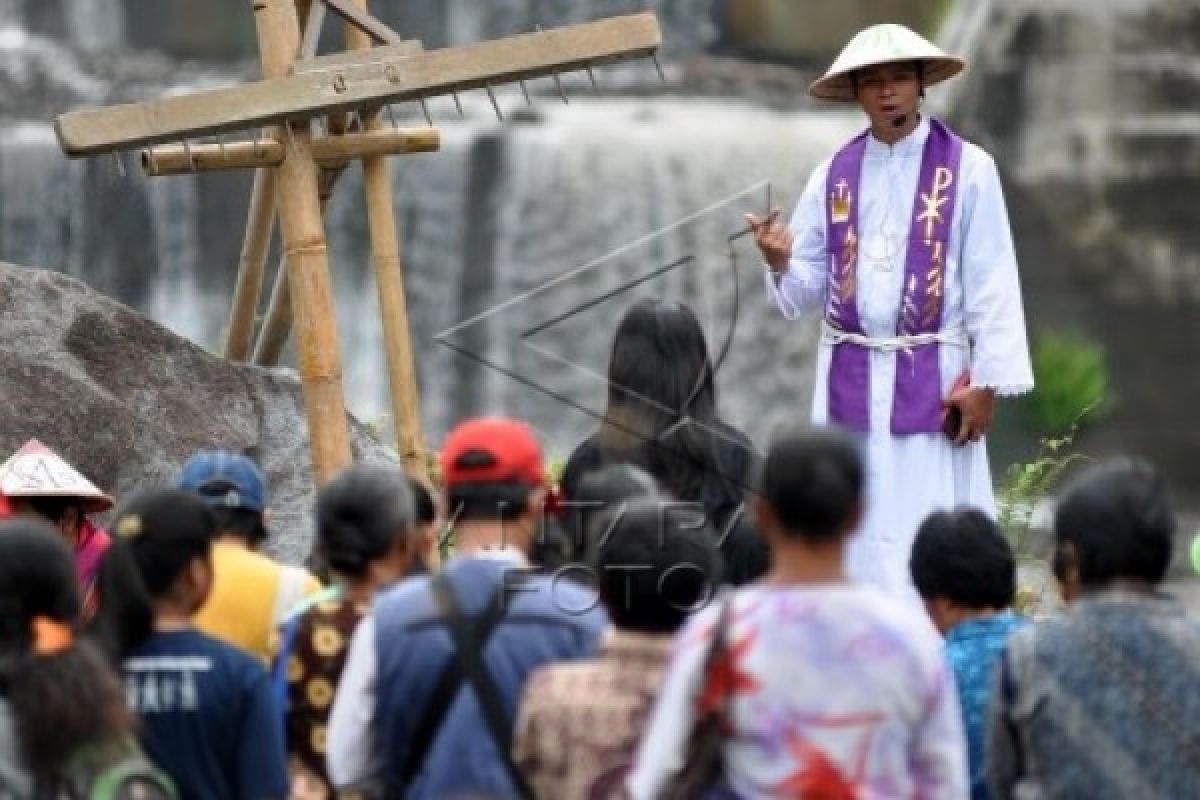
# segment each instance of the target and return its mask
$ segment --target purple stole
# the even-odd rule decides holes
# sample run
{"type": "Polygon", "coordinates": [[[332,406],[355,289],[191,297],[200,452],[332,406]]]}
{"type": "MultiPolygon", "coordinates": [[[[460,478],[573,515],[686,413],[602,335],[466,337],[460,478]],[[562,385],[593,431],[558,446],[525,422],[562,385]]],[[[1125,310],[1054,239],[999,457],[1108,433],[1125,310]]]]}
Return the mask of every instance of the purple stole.
{"type": "MultiPolygon", "coordinates": [[[[962,140],[938,121],[931,119],[922,161],[907,248],[902,306],[898,321],[897,337],[938,333],[942,324],[944,296],[944,269],[956,199],[962,140]]],[[[827,180],[827,244],[832,260],[825,320],[834,330],[865,336],[857,309],[857,276],[859,231],[857,194],[869,132],[864,132],[839,151],[832,160],[827,180]]],[[[928,342],[896,351],[896,376],[891,422],[892,434],[938,433],[942,428],[944,407],[942,395],[938,342],[928,342]]],[[[829,375],[829,421],[853,431],[866,432],[869,426],[868,406],[870,355],[866,346],[851,342],[835,343],[829,375]]]]}

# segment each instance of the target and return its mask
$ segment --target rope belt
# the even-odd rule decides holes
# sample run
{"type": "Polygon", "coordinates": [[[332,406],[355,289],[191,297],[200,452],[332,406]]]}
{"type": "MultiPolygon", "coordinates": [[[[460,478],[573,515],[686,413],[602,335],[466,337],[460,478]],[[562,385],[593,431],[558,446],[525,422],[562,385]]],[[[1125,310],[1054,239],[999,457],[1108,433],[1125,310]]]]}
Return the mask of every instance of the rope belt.
{"type": "Polygon", "coordinates": [[[843,331],[833,327],[826,320],[822,326],[822,342],[833,345],[847,343],[858,345],[870,349],[886,352],[908,351],[915,347],[932,344],[940,344],[965,348],[970,345],[965,328],[958,328],[931,333],[885,337],[870,337],[860,334],[843,331]]]}

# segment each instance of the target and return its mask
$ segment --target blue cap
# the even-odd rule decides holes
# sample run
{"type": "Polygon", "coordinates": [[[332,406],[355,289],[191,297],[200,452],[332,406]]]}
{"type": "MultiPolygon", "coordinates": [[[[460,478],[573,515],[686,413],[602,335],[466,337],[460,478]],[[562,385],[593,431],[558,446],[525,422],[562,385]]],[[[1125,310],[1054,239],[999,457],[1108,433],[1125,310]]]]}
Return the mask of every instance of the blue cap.
{"type": "Polygon", "coordinates": [[[260,468],[250,459],[240,454],[227,451],[202,451],[192,456],[184,465],[180,482],[180,488],[197,494],[211,506],[218,508],[240,509],[260,513],[266,509],[267,494],[265,478],[260,468]]]}

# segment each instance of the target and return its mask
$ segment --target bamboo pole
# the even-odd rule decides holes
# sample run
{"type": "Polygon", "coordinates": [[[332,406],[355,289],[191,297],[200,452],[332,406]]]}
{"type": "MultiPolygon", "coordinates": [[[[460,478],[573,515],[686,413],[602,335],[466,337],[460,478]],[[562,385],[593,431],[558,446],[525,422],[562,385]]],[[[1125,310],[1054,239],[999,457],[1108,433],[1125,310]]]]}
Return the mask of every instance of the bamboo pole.
{"type": "MultiPolygon", "coordinates": [[[[283,126],[276,134],[286,150],[283,163],[275,169],[278,183],[278,205],[296,333],[298,358],[308,421],[315,481],[320,485],[351,462],[348,425],[345,407],[335,314],[324,227],[320,208],[318,171],[312,156],[308,125],[283,126]]],[[[264,76],[269,79],[287,75],[300,48],[300,31],[295,0],[254,0],[255,19],[264,76]]]]}
{"type": "Polygon", "coordinates": [[[256,314],[265,274],[266,263],[275,229],[277,181],[274,171],[259,169],[255,174],[244,241],[239,260],[238,271],[224,351],[225,358],[234,361],[245,361],[249,357],[255,330],[256,314]]]}
{"type": "MultiPolygon", "coordinates": [[[[291,332],[293,319],[285,258],[281,257],[276,272],[276,276],[267,310],[254,351],[253,364],[261,366],[275,366],[281,357],[291,332]]],[[[323,170],[321,174],[320,191],[321,211],[323,215],[336,184],[345,170],[345,164],[340,167],[323,170]]]]}
{"type": "MultiPolygon", "coordinates": [[[[143,170],[148,177],[160,177],[236,169],[277,167],[284,159],[284,148],[281,142],[272,139],[259,141],[240,141],[223,144],[167,145],[143,150],[140,157],[143,170]]],[[[440,148],[440,131],[435,128],[422,127],[407,129],[385,129],[320,137],[312,140],[313,159],[323,168],[336,168],[348,161],[366,157],[435,152],[440,148]]]]}
{"type": "MultiPolygon", "coordinates": [[[[388,159],[382,155],[371,155],[362,159],[368,219],[383,328],[391,398],[399,452],[408,471],[428,481],[424,451],[421,413],[404,284],[404,268],[394,214],[394,198],[388,159]]],[[[366,50],[372,46],[371,38],[358,27],[347,23],[345,30],[347,50],[366,50]]],[[[385,128],[380,113],[368,114],[364,122],[368,131],[375,132],[385,128]]],[[[350,0],[362,12],[367,12],[367,0],[350,0]]]]}
{"type": "MultiPolygon", "coordinates": [[[[260,135],[252,144],[250,156],[261,158],[267,146],[279,147],[278,159],[269,165],[248,163],[238,166],[257,167],[253,187],[225,343],[225,358],[235,361],[244,361],[249,355],[253,341],[256,317],[268,255],[276,224],[278,179],[276,171],[261,167],[278,165],[284,158],[282,144],[274,140],[264,141],[260,135]]],[[[154,147],[142,153],[142,169],[149,175],[179,173],[157,168],[154,147]]],[[[311,0],[296,0],[296,15],[301,29],[311,21],[309,15],[311,0]]],[[[230,154],[222,142],[218,147],[217,160],[208,158],[206,163],[218,164],[217,169],[230,161],[230,154]]],[[[189,144],[181,147],[190,171],[197,171],[198,159],[189,144]]],[[[305,39],[298,58],[315,54],[316,42],[305,39]]]]}

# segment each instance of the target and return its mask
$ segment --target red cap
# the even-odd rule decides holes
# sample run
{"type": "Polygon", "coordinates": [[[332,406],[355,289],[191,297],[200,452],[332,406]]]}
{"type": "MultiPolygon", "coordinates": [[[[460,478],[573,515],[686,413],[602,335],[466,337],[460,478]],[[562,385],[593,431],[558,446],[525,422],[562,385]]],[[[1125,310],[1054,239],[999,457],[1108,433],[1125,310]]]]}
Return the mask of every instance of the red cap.
{"type": "Polygon", "coordinates": [[[12,508],[7,498],[2,494],[0,494],[0,521],[12,515],[12,508]]]}
{"type": "Polygon", "coordinates": [[[446,439],[441,452],[442,481],[445,486],[484,483],[509,483],[540,487],[546,482],[541,448],[533,431],[523,423],[509,418],[487,417],[468,420],[454,429],[446,439]]]}

